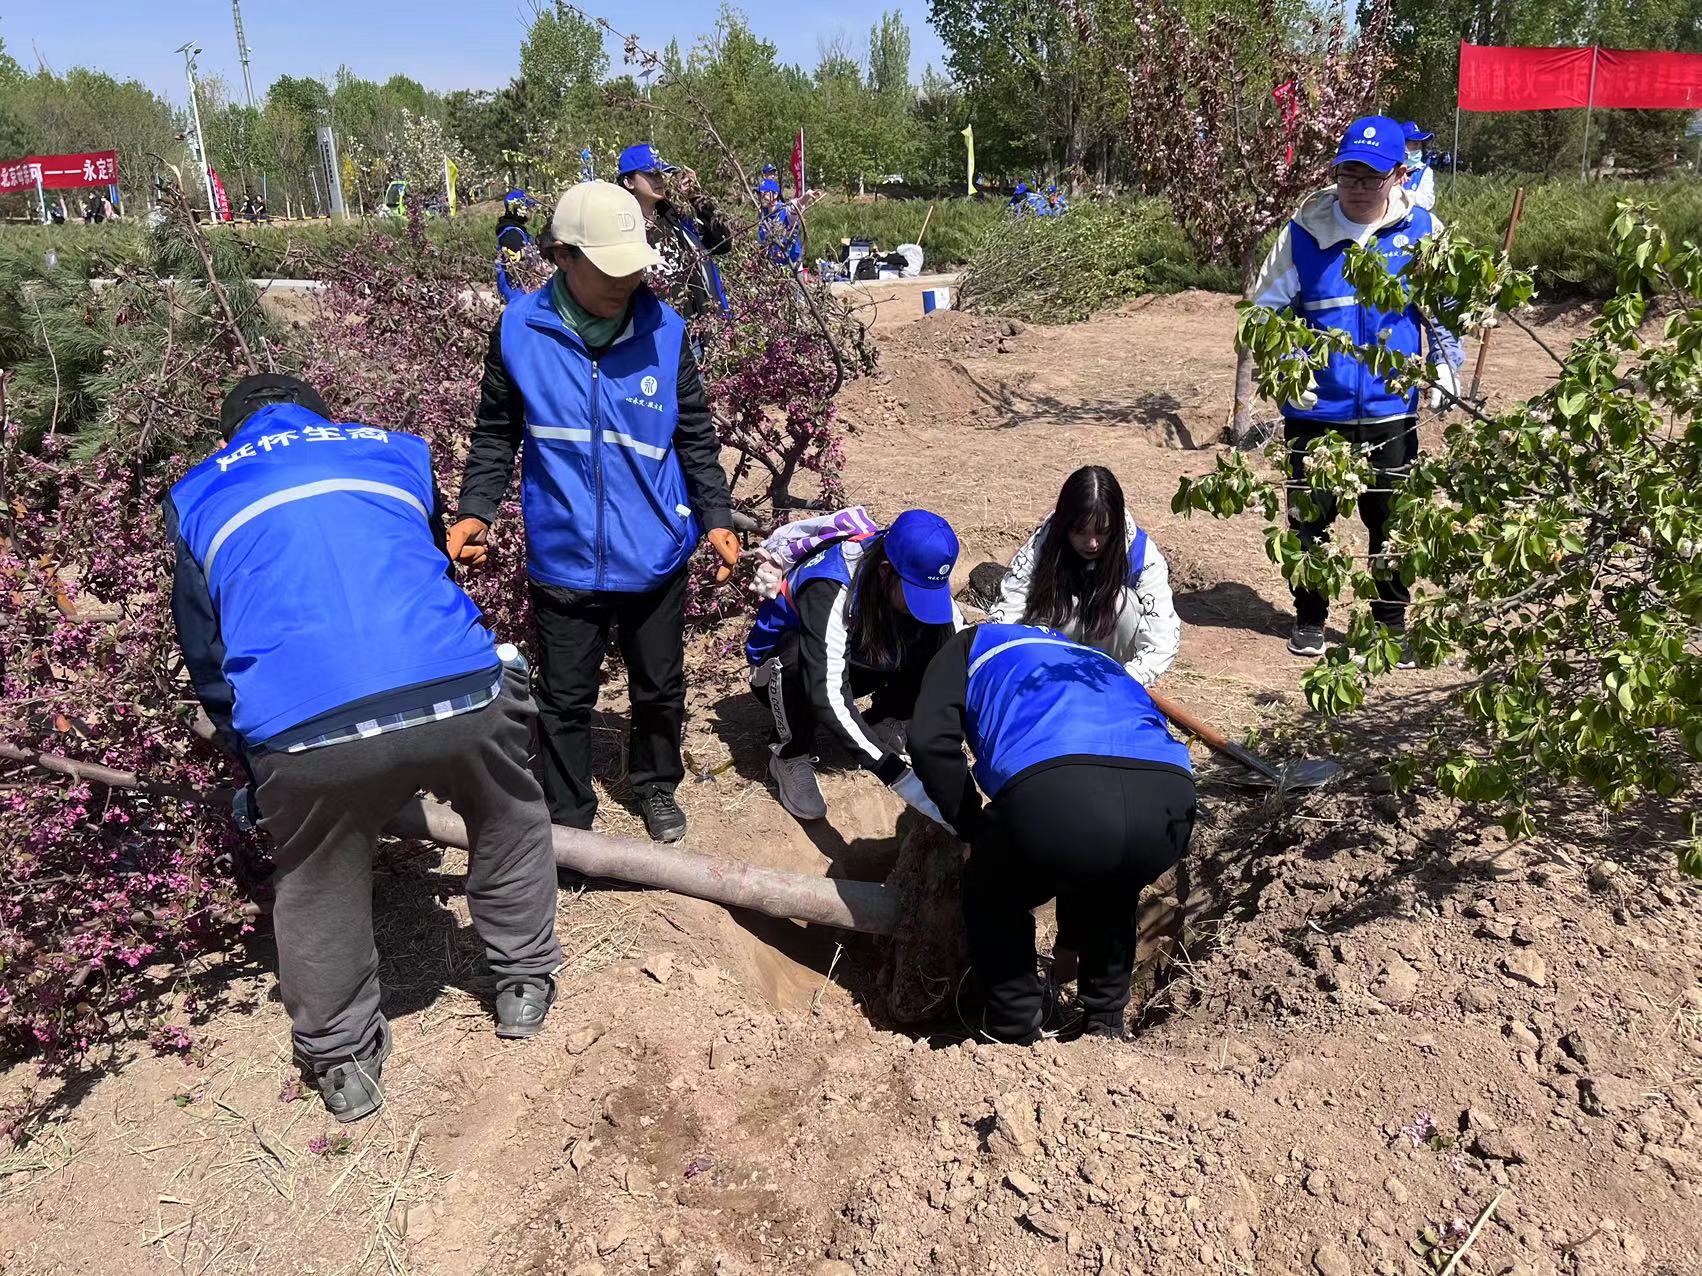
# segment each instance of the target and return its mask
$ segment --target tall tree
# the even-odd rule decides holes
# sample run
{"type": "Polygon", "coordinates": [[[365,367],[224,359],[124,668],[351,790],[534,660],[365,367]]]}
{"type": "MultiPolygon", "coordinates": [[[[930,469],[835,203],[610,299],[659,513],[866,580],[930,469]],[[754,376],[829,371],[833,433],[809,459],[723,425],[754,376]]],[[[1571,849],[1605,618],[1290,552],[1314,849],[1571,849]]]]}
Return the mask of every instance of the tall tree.
{"type": "Polygon", "coordinates": [[[520,49],[520,77],[555,104],[560,104],[573,89],[596,85],[608,72],[608,59],[604,46],[602,31],[582,14],[557,0],[552,6],[541,0],[533,0],[533,19],[520,49]]]}
{"type": "Polygon", "coordinates": [[[901,11],[884,11],[879,22],[871,28],[868,73],[869,87],[883,97],[908,97],[910,89],[909,66],[911,50],[911,36],[901,11]]]}

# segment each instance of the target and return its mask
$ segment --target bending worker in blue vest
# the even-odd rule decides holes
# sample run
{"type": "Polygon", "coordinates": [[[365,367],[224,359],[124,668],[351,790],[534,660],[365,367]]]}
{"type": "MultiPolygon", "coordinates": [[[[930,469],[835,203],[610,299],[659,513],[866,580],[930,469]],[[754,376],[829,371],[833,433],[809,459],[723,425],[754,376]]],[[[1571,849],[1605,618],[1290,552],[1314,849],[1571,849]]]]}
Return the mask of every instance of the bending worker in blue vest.
{"type": "Polygon", "coordinates": [[[962,623],[949,584],[960,546],[948,522],[927,510],[906,510],[883,531],[860,510],[845,511],[848,527],[811,535],[809,522],[788,526],[801,534],[789,547],[771,540],[763,547],[788,559],[782,583],[759,611],[746,645],[752,689],[769,711],[775,729],[768,773],[783,807],[805,822],[825,818],[828,811],[811,762],[818,726],[823,727],[865,768],[912,806],[936,821],[940,818],[903,755],[903,737],[921,679],[933,656],[962,623]],[[867,717],[856,704],[862,696],[873,697],[867,717]]]}
{"type": "Polygon", "coordinates": [[[488,527],[495,521],[520,452],[522,510],[539,663],[535,688],[545,749],[544,788],[554,822],[590,829],[598,804],[590,766],[590,726],[611,626],[617,629],[632,703],[628,774],[651,838],[670,843],[684,836],[687,821],[673,794],[683,775],[681,743],[685,709],[684,612],[689,560],[705,533],[722,562],[718,579],[726,580],[739,557],[720,445],[681,315],[653,295],[642,279],[661,259],[647,240],[643,215],[633,194],[608,182],[577,183],[562,196],[550,224],[550,252],[558,269],[549,286],[511,302],[491,335],[471,448],[448,545],[453,560],[472,566],[484,560],[488,527]]]}
{"type": "Polygon", "coordinates": [[[982,1032],[993,1041],[1028,1044],[1040,1037],[1045,1014],[1044,989],[1036,971],[1034,909],[1056,897],[1059,926],[1080,949],[1078,988],[1084,1034],[1122,1037],[1135,953],[1139,894],[1186,853],[1195,814],[1195,792],[1187,748],[1173,738],[1144,689],[1115,658],[1045,628],[989,623],[962,631],[936,655],[923,680],[908,734],[912,765],[942,816],[972,847],[964,872],[964,908],[972,964],[985,1004],[982,1032]],[[976,759],[972,777],[963,751],[966,742],[976,759]]]}
{"type": "MultiPolygon", "coordinates": [[[[1294,218],[1283,227],[1248,297],[1258,305],[1292,310],[1313,328],[1348,332],[1359,345],[1375,345],[1383,335],[1390,350],[1413,356],[1425,354],[1439,384],[1457,394],[1456,371],[1462,360],[1458,342],[1412,306],[1386,313],[1363,305],[1342,272],[1347,245],[1375,246],[1395,274],[1411,262],[1416,244],[1442,225],[1403,188],[1407,147],[1401,124],[1387,117],[1369,116],[1353,121],[1342,140],[1334,164],[1335,184],[1308,198],[1294,218]]],[[[1418,388],[1399,393],[1360,359],[1333,355],[1311,392],[1281,407],[1292,474],[1301,475],[1307,446],[1332,430],[1369,455],[1376,481],[1358,502],[1374,556],[1382,553],[1396,490],[1418,454],[1418,388]]],[[[1315,657],[1324,653],[1327,599],[1313,590],[1294,590],[1296,621],[1287,647],[1296,656],[1315,657]]],[[[1400,636],[1409,594],[1397,570],[1381,570],[1372,614],[1400,636]]],[[[1291,498],[1288,521],[1306,549],[1326,538],[1337,514],[1335,499],[1315,490],[1316,518],[1306,518],[1291,498]]],[[[1431,390],[1431,407],[1441,406],[1441,391],[1431,390]]],[[[1411,667],[1410,655],[1403,654],[1402,667],[1411,667]]]]}
{"type": "Polygon", "coordinates": [[[556,878],[547,809],[527,761],[533,707],[519,653],[494,643],[475,605],[451,578],[428,447],[415,435],[333,422],[315,391],[291,377],[260,376],[241,381],[226,398],[220,420],[229,442],[174,485],[163,504],[167,530],[177,549],[172,610],[194,689],[223,740],[240,752],[252,777],[260,826],[272,837],[276,859],[274,924],[282,999],[292,1019],[295,1052],[335,1118],[354,1121],[381,1107],[380,1072],[392,1039],[382,1012],[371,913],[371,856],[378,832],[422,787],[446,796],[473,835],[466,889],[471,916],[497,980],[497,1034],[509,1038],[535,1035],[554,999],[556,878]]]}

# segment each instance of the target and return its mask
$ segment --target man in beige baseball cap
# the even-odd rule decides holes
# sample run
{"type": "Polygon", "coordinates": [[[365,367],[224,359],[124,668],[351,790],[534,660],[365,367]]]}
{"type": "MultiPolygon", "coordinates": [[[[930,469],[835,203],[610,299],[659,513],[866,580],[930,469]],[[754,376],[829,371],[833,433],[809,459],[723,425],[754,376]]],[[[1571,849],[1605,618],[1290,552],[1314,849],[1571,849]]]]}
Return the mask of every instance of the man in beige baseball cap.
{"type": "Polygon", "coordinates": [[[599,803],[591,772],[590,726],[611,626],[617,634],[629,680],[631,735],[626,772],[651,837],[668,843],[684,837],[687,821],[673,794],[684,773],[680,744],[685,710],[684,609],[690,558],[706,536],[720,561],[716,580],[728,580],[740,554],[717,435],[683,318],[645,286],[644,273],[661,259],[648,242],[641,206],[631,192],[609,183],[587,181],[562,194],[550,223],[550,255],[559,268],[547,288],[511,300],[490,339],[471,447],[447,548],[451,560],[472,568],[486,559],[487,532],[502,506],[522,444],[521,497],[537,655],[534,683],[544,750],[544,788],[553,822],[589,830],[599,803]]]}

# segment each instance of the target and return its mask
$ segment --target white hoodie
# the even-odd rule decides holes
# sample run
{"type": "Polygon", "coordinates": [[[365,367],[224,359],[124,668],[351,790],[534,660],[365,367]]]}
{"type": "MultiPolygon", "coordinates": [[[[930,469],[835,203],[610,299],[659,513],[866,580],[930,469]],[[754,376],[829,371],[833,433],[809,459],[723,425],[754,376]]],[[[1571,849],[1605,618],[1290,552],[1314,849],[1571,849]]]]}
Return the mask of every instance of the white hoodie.
{"type": "MultiPolygon", "coordinates": [[[[1092,645],[1122,662],[1131,676],[1144,685],[1152,685],[1172,664],[1179,650],[1181,622],[1175,610],[1166,561],[1149,534],[1138,584],[1134,589],[1125,588],[1117,620],[1109,637],[1092,645]]],[[[993,623],[1023,624],[1035,562],[1050,523],[1050,517],[1041,524],[1012,561],[1001,583],[1001,596],[988,614],[993,623]]],[[[1077,618],[1062,628],[1065,635],[1086,643],[1077,618]]],[[[1133,530],[1128,533],[1123,563],[1135,538],[1133,530]]]]}

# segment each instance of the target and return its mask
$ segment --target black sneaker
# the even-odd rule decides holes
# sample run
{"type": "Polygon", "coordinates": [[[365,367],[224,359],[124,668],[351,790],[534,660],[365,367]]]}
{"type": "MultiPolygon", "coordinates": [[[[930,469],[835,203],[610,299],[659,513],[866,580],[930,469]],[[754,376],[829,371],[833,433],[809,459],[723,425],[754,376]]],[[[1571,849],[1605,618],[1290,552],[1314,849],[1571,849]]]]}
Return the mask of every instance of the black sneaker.
{"type": "Polygon", "coordinates": [[[1084,1015],[1060,1034],[1060,1042],[1073,1042],[1089,1037],[1121,1041],[1129,1039],[1123,1012],[1117,1011],[1084,1015]]]}
{"type": "Polygon", "coordinates": [[[664,790],[654,790],[641,800],[641,807],[647,830],[652,840],[662,843],[673,843],[682,839],[687,830],[686,816],[676,801],[672,792],[664,790]]]}
{"type": "Polygon", "coordinates": [[[1398,670],[1413,670],[1419,666],[1411,644],[1403,635],[1397,633],[1396,637],[1400,647],[1400,653],[1393,667],[1398,670]]]}
{"type": "Polygon", "coordinates": [[[1296,624],[1292,630],[1286,647],[1291,654],[1302,657],[1313,658],[1324,655],[1326,650],[1326,639],[1323,627],[1296,624]]]}

